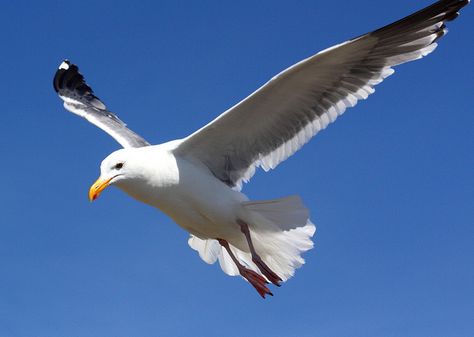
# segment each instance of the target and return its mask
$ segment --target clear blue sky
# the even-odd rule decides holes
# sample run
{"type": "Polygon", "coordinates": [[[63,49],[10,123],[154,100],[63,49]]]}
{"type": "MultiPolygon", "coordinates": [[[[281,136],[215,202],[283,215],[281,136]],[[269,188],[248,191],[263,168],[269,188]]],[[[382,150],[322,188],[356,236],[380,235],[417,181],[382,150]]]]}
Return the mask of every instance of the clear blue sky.
{"type": "Polygon", "coordinates": [[[297,193],[302,196],[318,228],[314,249],[306,255],[307,264],[288,282],[275,291],[275,297],[264,300],[242,279],[225,276],[217,265],[207,266],[187,245],[187,234],[159,211],[134,201],[117,189],[108,189],[95,204],[87,200],[87,190],[98,174],[100,161],[119,146],[109,136],[63,109],[50,83],[56,69],[65,57],[78,64],[99,97],[131,127],[154,144],[186,136],[253,91],[278,72],[317,51],[382,26],[432,3],[428,0],[406,1],[312,1],[217,1],[213,2],[147,1],[4,1],[0,14],[1,57],[0,68],[1,115],[0,138],[2,192],[0,196],[0,337],[244,336],[405,337],[469,337],[474,333],[474,206],[473,21],[473,6],[468,6],[432,55],[422,60],[399,67],[396,74],[377,88],[377,93],[347,113],[272,173],[259,172],[243,190],[253,199],[278,197],[297,193]]]}

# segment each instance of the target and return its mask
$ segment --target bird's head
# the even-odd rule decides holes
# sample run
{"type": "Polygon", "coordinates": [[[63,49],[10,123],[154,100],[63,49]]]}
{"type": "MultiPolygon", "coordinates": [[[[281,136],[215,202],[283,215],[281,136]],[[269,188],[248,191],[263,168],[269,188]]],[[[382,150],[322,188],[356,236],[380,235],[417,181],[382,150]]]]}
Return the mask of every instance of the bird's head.
{"type": "Polygon", "coordinates": [[[102,191],[109,186],[132,179],[136,176],[137,170],[135,163],[133,152],[133,149],[121,149],[114,152],[103,160],[100,167],[100,176],[97,180],[91,187],[89,191],[89,200],[93,201],[98,198],[102,191]]]}

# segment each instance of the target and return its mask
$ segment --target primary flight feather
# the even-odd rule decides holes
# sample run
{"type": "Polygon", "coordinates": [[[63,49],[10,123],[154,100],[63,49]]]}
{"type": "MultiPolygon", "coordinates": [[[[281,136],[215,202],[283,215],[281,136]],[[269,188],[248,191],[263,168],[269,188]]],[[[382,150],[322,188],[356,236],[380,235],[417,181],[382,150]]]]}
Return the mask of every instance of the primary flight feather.
{"type": "Polygon", "coordinates": [[[309,219],[309,213],[298,196],[272,200],[251,201],[240,191],[243,182],[247,182],[259,166],[266,170],[272,169],[291,155],[345,111],[373,93],[375,86],[394,73],[393,66],[425,57],[437,47],[437,41],[447,33],[446,23],[456,18],[460,9],[468,4],[468,0],[443,0],[436,3],[397,22],[323,51],[292,66],[276,76],[252,94],[188,137],[153,146],[131,130],[97,98],[80,73],[77,66],[66,60],[61,64],[54,78],[54,87],[63,101],[66,109],[86,119],[106,132],[125,148],[112,153],[102,162],[100,178],[91,186],[89,197],[94,201],[107,186],[115,185],[136,199],[160,209],[191,234],[189,244],[208,263],[219,262],[224,272],[230,275],[240,275],[252,284],[261,296],[272,295],[267,283],[279,285],[291,277],[304,262],[301,254],[313,247],[314,226],[309,219]]]}

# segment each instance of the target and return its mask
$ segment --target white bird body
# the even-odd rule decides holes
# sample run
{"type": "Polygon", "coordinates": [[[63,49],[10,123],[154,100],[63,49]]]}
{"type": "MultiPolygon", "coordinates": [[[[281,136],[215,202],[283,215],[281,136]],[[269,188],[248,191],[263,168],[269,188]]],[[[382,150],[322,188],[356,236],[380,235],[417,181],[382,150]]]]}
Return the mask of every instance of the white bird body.
{"type": "Polygon", "coordinates": [[[240,275],[250,282],[263,297],[271,293],[265,284],[270,282],[276,285],[292,276],[303,263],[302,253],[312,248],[315,227],[309,219],[309,212],[297,196],[273,200],[251,201],[240,191],[242,183],[249,181],[259,166],[266,171],[274,168],[298,150],[314,136],[333,122],[348,109],[375,92],[374,87],[393,74],[395,66],[425,57],[436,49],[438,40],[447,33],[446,23],[455,19],[459,10],[468,4],[470,0],[441,0],[401,20],[318,53],[286,69],[245,99],[223,113],[213,121],[186,138],[153,146],[130,129],[95,96],[76,66],[67,61],[62,62],[52,82],[66,109],[86,119],[109,134],[124,147],[108,156],[101,164],[101,176],[90,190],[90,199],[95,199],[107,185],[116,185],[134,198],[161,210],[192,235],[187,243],[208,263],[219,261],[222,270],[229,275],[240,275]]]}
{"type": "Polygon", "coordinates": [[[192,234],[202,238],[218,238],[228,239],[233,234],[241,234],[240,230],[235,221],[240,215],[241,210],[240,203],[249,200],[240,192],[232,189],[222,182],[211,175],[209,171],[187,160],[174,155],[173,151],[175,147],[176,141],[158,145],[140,148],[122,149],[114,153],[109,157],[116,162],[116,156],[126,154],[126,165],[130,162],[130,158],[134,158],[141,165],[139,172],[144,173],[135,179],[117,180],[114,184],[134,198],[161,210],[170,217],[179,225],[192,234]]]}
{"type": "Polygon", "coordinates": [[[215,177],[205,168],[173,153],[182,140],[177,140],[159,145],[137,148],[120,149],[108,156],[101,164],[101,180],[116,176],[109,183],[118,187],[135,199],[159,209],[192,235],[189,243],[194,249],[193,242],[202,242],[208,247],[200,253],[206,262],[214,263],[218,258],[226,273],[237,276],[238,270],[232,266],[230,257],[217,243],[216,239],[226,240],[238,253],[245,264],[254,268],[249,247],[242,232],[238,221],[242,221],[248,224],[255,246],[263,260],[272,268],[279,271],[279,275],[283,281],[293,275],[295,268],[304,262],[299,255],[295,256],[294,250],[291,246],[295,237],[300,242],[297,251],[302,252],[313,247],[310,237],[314,234],[315,226],[308,220],[309,214],[296,196],[285,199],[267,201],[251,202],[242,192],[231,188],[215,177]],[[116,162],[124,163],[122,170],[128,179],[121,179],[122,175],[115,176],[113,167],[116,162]],[[272,242],[265,244],[266,240],[258,240],[263,235],[267,237],[273,235],[284,241],[277,246],[272,242]],[[271,208],[280,220],[275,222],[263,213],[271,208]],[[284,254],[288,250],[292,251],[275,265],[272,256],[284,254]],[[278,217],[281,212],[285,213],[287,217],[278,217]],[[282,233],[281,226],[285,226],[286,233],[282,233]],[[285,204],[291,208],[280,209],[285,204]],[[288,213],[292,208],[295,214],[288,213]]]}

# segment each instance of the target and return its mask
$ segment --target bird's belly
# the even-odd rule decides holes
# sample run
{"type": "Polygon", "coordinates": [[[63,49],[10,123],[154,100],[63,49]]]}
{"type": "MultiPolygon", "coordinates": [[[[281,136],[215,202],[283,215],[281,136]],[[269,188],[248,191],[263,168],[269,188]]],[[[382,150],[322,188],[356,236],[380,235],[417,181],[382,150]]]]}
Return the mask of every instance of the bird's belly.
{"type": "Polygon", "coordinates": [[[241,197],[240,193],[233,191],[226,187],[227,190],[212,193],[207,189],[196,191],[198,193],[189,193],[188,188],[184,194],[180,189],[170,194],[171,198],[165,200],[161,200],[160,205],[154,205],[172,218],[177,224],[192,234],[202,238],[220,238],[227,239],[240,234],[240,228],[237,224],[237,219],[243,198],[241,197]]]}

